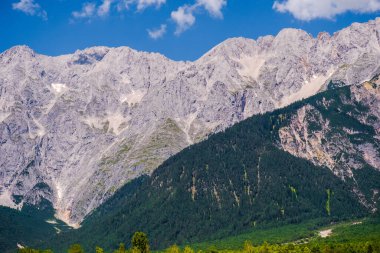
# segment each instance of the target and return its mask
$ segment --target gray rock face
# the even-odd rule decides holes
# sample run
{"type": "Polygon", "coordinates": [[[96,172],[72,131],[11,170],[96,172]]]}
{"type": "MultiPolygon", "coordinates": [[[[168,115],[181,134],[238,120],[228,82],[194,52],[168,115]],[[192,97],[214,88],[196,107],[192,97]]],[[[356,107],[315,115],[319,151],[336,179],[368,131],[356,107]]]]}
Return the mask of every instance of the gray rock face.
{"type": "Polygon", "coordinates": [[[306,159],[317,165],[329,168],[337,176],[346,182],[350,182],[361,203],[369,209],[376,211],[376,204],[380,199],[379,193],[380,187],[379,183],[372,185],[366,179],[363,183],[363,170],[367,169],[367,173],[373,170],[380,171],[380,79],[377,77],[360,85],[354,85],[350,87],[348,95],[326,99],[316,106],[308,104],[300,108],[292,116],[289,124],[279,130],[279,144],[281,148],[295,156],[306,159]]]}
{"type": "MultiPolygon", "coordinates": [[[[230,39],[217,46],[195,62],[174,62],[158,54],[138,52],[126,47],[114,48],[96,47],[78,51],[73,54],[54,57],[41,55],[24,46],[13,47],[0,55],[0,204],[17,208],[26,203],[38,204],[43,198],[52,202],[57,211],[57,217],[73,225],[77,224],[90,212],[128,181],[140,175],[150,173],[167,158],[194,143],[204,139],[211,133],[219,131],[250,116],[282,107],[300,99],[308,97],[327,88],[329,83],[352,84],[370,79],[380,68],[380,48],[379,43],[380,19],[362,24],[355,24],[331,36],[323,32],[315,39],[302,30],[284,29],[276,37],[268,36],[253,40],[241,38],[230,39]]],[[[380,161],[372,159],[374,164],[380,161]]]]}

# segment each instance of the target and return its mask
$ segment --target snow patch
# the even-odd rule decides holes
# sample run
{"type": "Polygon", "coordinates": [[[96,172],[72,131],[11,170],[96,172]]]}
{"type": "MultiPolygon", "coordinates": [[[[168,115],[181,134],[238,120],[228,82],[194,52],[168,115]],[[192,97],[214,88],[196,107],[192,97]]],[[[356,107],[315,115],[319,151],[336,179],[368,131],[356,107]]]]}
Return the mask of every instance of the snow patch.
{"type": "Polygon", "coordinates": [[[0,123],[2,123],[5,119],[6,121],[7,117],[9,117],[11,113],[8,113],[0,112],[0,123]]]}
{"type": "Polygon", "coordinates": [[[45,127],[37,120],[33,118],[31,119],[33,120],[32,124],[28,122],[29,130],[29,136],[31,139],[35,139],[35,138],[44,136],[46,133],[45,127]]]}
{"type": "Polygon", "coordinates": [[[51,110],[58,100],[58,99],[62,93],[66,91],[68,89],[66,85],[62,83],[52,83],[51,85],[53,92],[55,95],[53,99],[49,101],[49,103],[44,107],[45,111],[45,114],[48,114],[51,110]]]}
{"type": "Polygon", "coordinates": [[[56,234],[60,234],[61,233],[61,229],[60,229],[56,227],[53,228],[56,230],[56,234]]]}
{"type": "Polygon", "coordinates": [[[194,143],[191,137],[190,132],[191,125],[198,115],[198,113],[190,113],[185,119],[181,120],[181,118],[177,118],[175,119],[178,124],[182,130],[186,135],[186,138],[189,145],[190,143],[190,145],[194,143]]]}
{"type": "Polygon", "coordinates": [[[67,86],[65,84],[61,83],[52,83],[51,85],[53,89],[54,92],[56,93],[60,93],[64,92],[67,88],[67,86]]]}
{"type": "Polygon", "coordinates": [[[305,80],[304,85],[296,92],[286,97],[283,97],[281,101],[279,102],[278,107],[284,107],[289,105],[295,102],[312,96],[318,93],[323,87],[326,82],[331,76],[334,72],[333,71],[329,71],[327,75],[313,75],[311,79],[307,80],[305,80]]]}
{"type": "Polygon", "coordinates": [[[122,114],[118,113],[114,114],[109,115],[107,119],[109,123],[109,129],[117,135],[119,135],[126,127],[127,129],[127,124],[130,119],[131,118],[124,118],[122,114]]]}
{"type": "Polygon", "coordinates": [[[8,190],[3,190],[5,191],[0,192],[0,204],[1,206],[5,206],[10,208],[20,210],[22,207],[22,203],[18,204],[14,203],[12,199],[11,194],[8,190]]]}
{"type": "Polygon", "coordinates": [[[128,128],[128,123],[130,119],[130,117],[125,117],[120,113],[112,113],[114,114],[109,114],[103,117],[87,117],[82,120],[83,122],[91,127],[98,129],[118,135],[127,128],[128,128]]]}
{"type": "Polygon", "coordinates": [[[122,83],[126,84],[130,84],[131,82],[130,77],[127,75],[123,75],[122,77],[122,81],[121,79],[122,83]]]}
{"type": "Polygon", "coordinates": [[[144,96],[145,96],[146,92],[142,90],[131,90],[133,91],[127,94],[121,96],[120,101],[122,103],[127,102],[129,106],[131,106],[135,104],[140,103],[144,96]]]}
{"type": "MultiPolygon", "coordinates": [[[[58,206],[58,204],[55,204],[55,207],[56,211],[54,217],[59,220],[62,221],[72,228],[76,229],[80,227],[80,225],[76,223],[71,223],[70,221],[70,217],[71,211],[66,209],[63,209],[58,206]]],[[[56,182],[55,185],[57,197],[57,199],[56,203],[58,203],[62,202],[64,190],[60,183],[56,182]]],[[[59,223],[55,220],[46,220],[47,223],[53,224],[57,224],[59,223]]]]}
{"type": "Polygon", "coordinates": [[[324,230],[319,232],[319,236],[323,238],[326,238],[332,235],[332,229],[326,229],[328,230],[324,230]]]}
{"type": "Polygon", "coordinates": [[[60,184],[61,183],[55,183],[55,185],[57,197],[58,203],[61,199],[62,201],[63,194],[63,190],[60,184]]]}
{"type": "Polygon", "coordinates": [[[58,96],[56,96],[51,100],[50,100],[48,104],[42,108],[46,111],[44,113],[45,115],[49,113],[54,106],[58,100],[58,96]]]}
{"type": "Polygon", "coordinates": [[[238,72],[241,76],[251,78],[255,80],[257,80],[259,76],[261,67],[263,66],[266,60],[266,57],[262,56],[243,56],[242,58],[237,60],[237,62],[243,67],[240,69],[238,69],[238,72]]]}
{"type": "Polygon", "coordinates": [[[37,120],[35,119],[33,119],[33,121],[38,128],[38,130],[36,132],[37,136],[41,137],[45,135],[46,133],[45,127],[37,120]]]}
{"type": "Polygon", "coordinates": [[[52,224],[57,224],[59,223],[55,220],[46,220],[47,223],[52,224]]]}
{"type": "Polygon", "coordinates": [[[71,223],[70,221],[70,217],[71,211],[69,210],[63,210],[57,209],[55,214],[55,218],[56,218],[62,221],[72,228],[76,229],[80,228],[80,224],[76,223],[71,223]]]}

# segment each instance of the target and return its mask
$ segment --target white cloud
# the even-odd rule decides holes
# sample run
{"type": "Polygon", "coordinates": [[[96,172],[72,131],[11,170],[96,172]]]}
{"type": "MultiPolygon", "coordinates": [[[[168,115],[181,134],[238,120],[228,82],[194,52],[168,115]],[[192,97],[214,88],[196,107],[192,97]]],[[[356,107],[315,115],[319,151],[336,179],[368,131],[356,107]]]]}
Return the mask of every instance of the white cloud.
{"type": "MultiPolygon", "coordinates": [[[[96,17],[103,17],[108,15],[113,7],[120,12],[131,9],[131,6],[135,6],[136,10],[140,12],[146,8],[150,7],[154,7],[158,8],[165,4],[167,0],[101,0],[101,4],[99,5],[94,2],[88,2],[83,5],[81,10],[72,12],[73,18],[80,19],[90,19],[96,17]]],[[[196,14],[198,10],[205,10],[208,14],[214,18],[218,18],[222,19],[223,17],[222,9],[227,5],[227,0],[192,0],[194,1],[192,5],[181,5],[178,9],[171,12],[171,19],[175,22],[176,26],[175,34],[178,35],[185,31],[195,24],[196,20],[195,14],[196,14]]],[[[163,36],[166,32],[167,25],[161,25],[157,30],[148,30],[149,36],[154,39],[157,39],[163,36]]],[[[21,0],[24,1],[34,1],[32,0],[21,0]]]]}
{"type": "Polygon", "coordinates": [[[136,5],[137,10],[140,11],[141,11],[151,6],[155,6],[157,8],[162,7],[160,6],[166,3],[166,0],[118,0],[117,9],[118,11],[129,10],[131,5],[136,5]]]}
{"type": "Polygon", "coordinates": [[[175,34],[178,35],[190,28],[195,23],[196,19],[193,13],[198,10],[204,8],[212,17],[217,18],[223,18],[222,8],[227,5],[227,0],[198,0],[192,5],[184,5],[180,7],[175,11],[171,12],[171,19],[175,22],[177,26],[175,34]]]}
{"type": "Polygon", "coordinates": [[[191,6],[186,5],[179,7],[177,10],[172,12],[171,15],[172,20],[176,23],[177,27],[175,32],[176,36],[180,34],[191,27],[195,22],[195,18],[193,14],[194,8],[194,6],[191,6]]]}
{"type": "Polygon", "coordinates": [[[142,10],[148,7],[152,6],[156,6],[158,8],[162,5],[166,3],[166,0],[136,0],[137,4],[137,8],[138,10],[142,10]]]}
{"type": "Polygon", "coordinates": [[[41,8],[41,6],[37,3],[34,2],[34,0],[20,0],[20,2],[14,3],[13,2],[12,7],[14,10],[18,10],[23,12],[28,15],[34,16],[38,16],[44,19],[45,21],[47,18],[47,12],[41,8]]]}
{"type": "Polygon", "coordinates": [[[197,0],[197,5],[202,6],[214,17],[221,18],[223,17],[222,10],[223,7],[226,6],[227,2],[226,0],[197,0]]]}
{"type": "Polygon", "coordinates": [[[150,29],[147,30],[149,35],[151,38],[156,40],[157,39],[161,38],[166,33],[167,25],[163,24],[157,29],[150,30],[150,29]]]}
{"type": "Polygon", "coordinates": [[[117,4],[117,10],[120,12],[126,10],[127,10],[131,7],[129,6],[135,1],[133,0],[119,0],[117,4]]]}
{"type": "Polygon", "coordinates": [[[93,2],[83,4],[81,11],[74,11],[71,15],[75,18],[91,18],[96,16],[103,17],[109,15],[111,9],[114,4],[116,5],[116,8],[119,12],[130,9],[131,5],[135,5],[137,10],[141,11],[147,7],[154,6],[158,8],[162,5],[166,3],[166,0],[102,0],[100,6],[93,2]]]}
{"type": "Polygon", "coordinates": [[[94,3],[84,3],[82,6],[82,7],[81,11],[76,11],[72,12],[72,16],[75,18],[88,18],[93,17],[96,11],[96,4],[94,3]]]}
{"type": "Polygon", "coordinates": [[[103,2],[98,8],[97,12],[98,16],[102,16],[100,17],[107,16],[109,14],[112,2],[114,1],[112,0],[103,0],[103,2]]]}
{"type": "Polygon", "coordinates": [[[301,20],[308,21],[315,19],[321,18],[328,19],[333,19],[337,15],[347,12],[369,13],[379,11],[380,9],[380,0],[286,0],[282,1],[275,1],[273,8],[278,11],[283,13],[288,12],[292,14],[296,18],[301,20]]]}
{"type": "Polygon", "coordinates": [[[32,0],[21,0],[21,1],[17,3],[13,3],[12,6],[14,10],[18,10],[30,15],[35,15],[37,10],[40,8],[39,4],[33,2],[35,1],[32,0]]]}

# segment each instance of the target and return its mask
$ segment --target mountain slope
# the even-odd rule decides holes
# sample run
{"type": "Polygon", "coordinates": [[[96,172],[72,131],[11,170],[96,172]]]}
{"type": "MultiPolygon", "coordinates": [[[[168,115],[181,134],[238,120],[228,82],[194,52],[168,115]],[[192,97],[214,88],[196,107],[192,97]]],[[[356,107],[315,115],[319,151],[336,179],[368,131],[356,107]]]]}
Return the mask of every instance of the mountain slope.
{"type": "MultiPolygon", "coordinates": [[[[379,127],[380,117],[376,117],[380,102],[380,87],[378,77],[361,85],[346,87],[328,91],[280,110],[253,117],[184,150],[167,160],[149,177],[142,177],[128,184],[86,218],[80,229],[59,239],[58,245],[79,241],[91,249],[97,243],[111,249],[121,241],[129,241],[129,237],[135,231],[141,230],[149,234],[153,248],[161,248],[173,243],[182,243],[209,240],[242,232],[253,227],[272,223],[281,224],[298,222],[313,218],[322,217],[334,220],[365,215],[376,211],[379,199],[380,179],[380,168],[370,159],[366,159],[368,149],[352,153],[344,138],[349,135],[354,147],[373,145],[372,158],[379,159],[379,127]],[[303,156],[299,159],[301,152],[292,154],[283,150],[292,147],[302,148],[302,141],[307,137],[309,147],[314,134],[322,140],[320,145],[330,151],[340,146],[341,155],[329,157],[336,165],[330,168],[325,164],[320,163],[327,154],[323,153],[315,159],[303,156]],[[307,133],[301,136],[295,129],[308,129],[307,133]],[[305,116],[301,126],[296,119],[300,118],[300,112],[305,116]],[[340,163],[337,157],[351,163],[340,163]],[[355,164],[348,170],[345,166],[355,164]],[[296,139],[296,143],[289,141],[296,139]]],[[[308,154],[320,154],[307,148],[308,154]]]]}
{"type": "Polygon", "coordinates": [[[330,81],[337,85],[354,84],[370,78],[379,70],[380,49],[379,44],[380,19],[362,24],[355,24],[331,36],[323,32],[315,39],[302,30],[285,29],[276,36],[268,36],[253,40],[241,38],[227,40],[213,49],[195,62],[174,62],[160,55],[135,51],[126,47],[116,48],[96,47],[78,51],[73,54],[54,57],[41,55],[24,46],[11,48],[0,55],[0,170],[0,204],[15,208],[27,204],[37,204],[45,198],[53,204],[59,218],[76,226],[84,217],[126,183],[142,174],[149,174],[165,160],[182,149],[255,114],[267,112],[279,108],[328,88],[330,81]]]}
{"type": "Polygon", "coordinates": [[[380,105],[380,81],[378,76],[372,80],[361,85],[351,87],[344,92],[334,95],[327,93],[321,101],[309,104],[297,110],[291,117],[290,122],[279,130],[279,142],[282,149],[294,155],[308,160],[317,165],[327,167],[337,176],[348,183],[349,181],[353,186],[353,190],[363,205],[370,209],[375,210],[379,194],[380,177],[377,175],[380,171],[380,114],[378,109],[380,105]]]}

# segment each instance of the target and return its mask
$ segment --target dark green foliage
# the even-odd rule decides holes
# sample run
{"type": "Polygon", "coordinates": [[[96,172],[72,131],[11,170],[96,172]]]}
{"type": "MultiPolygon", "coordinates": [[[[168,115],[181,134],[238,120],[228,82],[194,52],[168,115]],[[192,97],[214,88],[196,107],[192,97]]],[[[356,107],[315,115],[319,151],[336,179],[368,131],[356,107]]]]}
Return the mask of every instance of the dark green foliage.
{"type": "MultiPolygon", "coordinates": [[[[378,237],[374,240],[345,241],[343,242],[331,242],[323,240],[313,240],[303,243],[293,242],[282,244],[271,244],[267,242],[257,245],[248,240],[235,249],[227,248],[221,248],[218,244],[209,246],[208,249],[196,251],[199,253],[203,252],[208,253],[281,253],[380,253],[380,241],[378,237]]],[[[182,249],[176,245],[173,245],[163,251],[158,252],[171,253],[194,253],[195,251],[189,246],[187,246],[182,249]]],[[[43,251],[28,249],[26,249],[18,252],[23,253],[49,253],[52,251],[43,251]]],[[[123,253],[127,251],[122,251],[118,250],[114,251],[114,253],[123,253]]],[[[130,252],[137,252],[134,247],[130,252]]]]}
{"type": "Polygon", "coordinates": [[[256,227],[252,229],[248,232],[233,236],[211,241],[205,241],[198,243],[191,244],[192,248],[197,251],[204,250],[208,248],[212,245],[217,245],[218,249],[225,249],[232,250],[239,249],[245,241],[249,241],[256,245],[264,243],[266,241],[273,244],[279,244],[288,242],[293,241],[298,241],[304,238],[309,238],[315,236],[316,230],[321,228],[327,224],[327,220],[321,219],[317,219],[297,224],[275,225],[269,226],[264,228],[256,227]]]}
{"type": "Polygon", "coordinates": [[[238,250],[244,242],[248,241],[256,245],[262,244],[266,241],[272,244],[281,244],[289,242],[295,242],[300,243],[313,242],[313,244],[329,244],[348,243],[346,242],[354,243],[372,241],[380,241],[380,219],[375,217],[373,218],[366,218],[363,220],[353,220],[340,223],[323,224],[323,220],[315,220],[306,222],[299,224],[293,224],[262,229],[256,228],[247,233],[242,234],[213,241],[207,241],[200,243],[191,244],[191,247],[197,251],[206,249],[215,244],[219,250],[238,250]],[[332,229],[332,236],[325,238],[318,237],[318,231],[325,230],[327,229],[332,229]]]}
{"type": "MultiPolygon", "coordinates": [[[[53,225],[45,221],[54,217],[54,210],[49,202],[43,201],[39,207],[24,205],[23,209],[20,211],[5,207],[0,206],[0,253],[15,252],[17,243],[24,245],[32,245],[41,243],[56,233],[53,225]]],[[[68,229],[62,222],[54,226],[62,230],[66,230],[68,229]]]]}
{"type": "Polygon", "coordinates": [[[53,253],[53,251],[51,250],[39,250],[27,248],[22,248],[24,249],[19,249],[18,248],[17,253],[53,253]]]}
{"type": "Polygon", "coordinates": [[[135,232],[132,238],[131,245],[132,243],[132,248],[138,249],[137,250],[141,253],[149,253],[149,251],[150,251],[148,238],[146,234],[142,232],[135,232]]]}
{"type": "Polygon", "coordinates": [[[82,245],[76,244],[73,245],[69,247],[71,248],[68,249],[68,253],[84,253],[84,251],[81,246],[82,245]]]}
{"type": "Polygon", "coordinates": [[[118,250],[114,251],[114,253],[126,253],[125,243],[124,245],[124,243],[120,243],[119,246],[118,250]]]}
{"type": "Polygon", "coordinates": [[[97,246],[95,249],[95,253],[104,253],[104,250],[100,247],[97,246]]]}
{"type": "MultiPolygon", "coordinates": [[[[356,242],[352,243],[348,242],[342,243],[319,243],[297,244],[292,243],[279,245],[277,244],[270,244],[266,242],[260,245],[255,246],[248,241],[245,242],[243,247],[235,250],[218,250],[215,246],[211,246],[211,247],[204,251],[199,251],[197,252],[214,253],[260,253],[328,253],[380,253],[380,245],[379,241],[356,242]]],[[[183,251],[178,246],[174,245],[165,250],[165,253],[195,253],[188,245],[183,251]]],[[[26,250],[24,251],[19,251],[19,253],[49,253],[52,251],[26,250]]]]}
{"type": "MultiPolygon", "coordinates": [[[[188,245],[184,247],[180,247],[175,244],[157,253],[192,253],[197,252],[216,253],[220,252],[227,253],[260,253],[264,252],[283,253],[304,253],[317,252],[322,253],[326,252],[337,253],[364,253],[373,252],[380,253],[380,219],[375,217],[358,220],[332,224],[322,227],[316,227],[319,222],[315,221],[294,225],[290,225],[264,230],[257,229],[253,230],[248,234],[226,238],[222,240],[197,244],[188,245]],[[309,234],[304,234],[300,237],[291,239],[287,235],[306,228],[309,230],[309,234]],[[326,238],[321,238],[318,231],[330,229],[333,234],[326,238]]],[[[119,249],[114,251],[114,253],[127,253],[125,252],[137,253],[142,252],[136,247],[140,243],[132,243],[131,249],[126,250],[123,243],[120,244],[119,249]]],[[[53,253],[50,250],[42,251],[30,249],[20,249],[18,253],[53,253]]],[[[74,251],[81,250],[80,245],[70,246],[74,251]]],[[[104,252],[100,247],[96,247],[96,253],[102,253],[104,252]]],[[[144,243],[148,240],[145,235],[139,233],[142,237],[144,243]]]]}
{"type": "Polygon", "coordinates": [[[166,253],[180,253],[181,249],[176,245],[172,245],[172,246],[166,249],[165,252],[166,253]]]}

